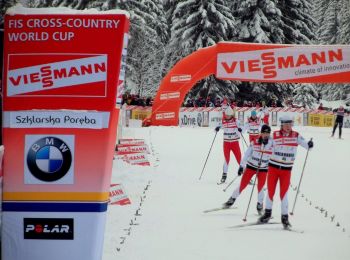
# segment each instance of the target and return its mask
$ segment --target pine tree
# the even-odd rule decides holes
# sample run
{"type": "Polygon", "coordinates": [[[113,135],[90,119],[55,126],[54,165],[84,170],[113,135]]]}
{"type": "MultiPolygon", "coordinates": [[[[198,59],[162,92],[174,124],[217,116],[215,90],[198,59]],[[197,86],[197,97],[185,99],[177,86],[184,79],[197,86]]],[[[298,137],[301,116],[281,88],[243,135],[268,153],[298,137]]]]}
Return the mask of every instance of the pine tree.
{"type": "Polygon", "coordinates": [[[349,20],[350,14],[350,1],[348,0],[342,0],[340,14],[340,20],[339,25],[340,31],[340,35],[338,43],[343,44],[350,44],[350,18],[349,20]]]}
{"type": "Polygon", "coordinates": [[[164,42],[168,40],[167,27],[163,7],[160,0],[144,0],[142,1],[132,0],[118,4],[118,7],[129,11],[131,15],[130,38],[127,59],[126,88],[142,96],[154,95],[159,85],[162,76],[161,73],[161,62],[164,55],[164,42]]]}
{"type": "MultiPolygon", "coordinates": [[[[283,29],[285,25],[283,18],[284,15],[280,8],[284,8],[279,1],[273,0],[236,0],[231,3],[232,12],[240,19],[238,41],[261,43],[285,43],[289,37],[283,29]]],[[[264,83],[246,82],[240,84],[238,97],[245,100],[267,101],[267,104],[272,97],[276,97],[279,99],[283,99],[291,95],[294,88],[293,84],[279,83],[264,83]]],[[[288,28],[292,31],[296,31],[296,29],[288,28]]]]}
{"type": "MultiPolygon", "coordinates": [[[[200,48],[211,46],[220,41],[226,41],[231,39],[235,33],[235,21],[225,0],[207,0],[209,1],[194,0],[182,1],[177,3],[172,18],[171,37],[166,50],[166,55],[164,65],[164,70],[167,71],[178,61],[200,48]]],[[[221,81],[210,76],[209,78],[201,81],[191,90],[189,96],[198,96],[201,89],[206,88],[209,96],[211,91],[216,92],[228,93],[232,97],[237,90],[234,84],[229,81],[221,81]],[[218,92],[218,89],[223,90],[218,92]]]]}
{"type": "Polygon", "coordinates": [[[312,108],[315,103],[316,105],[318,94],[316,90],[312,84],[297,84],[297,85],[293,92],[294,96],[293,98],[294,102],[295,103],[308,108],[312,108]]]}
{"type": "Polygon", "coordinates": [[[310,0],[283,0],[278,2],[277,6],[278,6],[282,13],[282,24],[281,28],[283,31],[285,38],[284,43],[291,44],[310,44],[314,42],[317,38],[314,32],[316,28],[317,23],[316,19],[312,16],[312,6],[310,0]]]}
{"type": "Polygon", "coordinates": [[[55,3],[57,2],[61,3],[64,1],[62,0],[54,0],[56,1],[50,0],[37,0],[35,6],[38,8],[44,8],[49,7],[58,6],[58,4],[56,5],[54,5],[54,1],[55,3]]]}
{"type": "Polygon", "coordinates": [[[280,28],[282,22],[281,17],[282,14],[280,9],[276,5],[275,0],[244,0],[242,1],[236,0],[234,13],[235,11],[239,17],[241,21],[240,26],[239,36],[238,37],[239,41],[247,42],[262,43],[283,43],[285,39],[284,38],[283,32],[280,28]]]}
{"type": "Polygon", "coordinates": [[[335,44],[338,42],[339,30],[340,30],[339,25],[339,19],[340,9],[339,0],[331,0],[328,4],[325,10],[324,14],[324,18],[322,23],[319,28],[318,32],[319,38],[321,44],[335,44]]]}
{"type": "Polygon", "coordinates": [[[6,12],[6,11],[8,8],[13,6],[17,4],[19,2],[16,0],[1,0],[0,3],[0,28],[3,28],[4,24],[4,16],[6,12]]]}

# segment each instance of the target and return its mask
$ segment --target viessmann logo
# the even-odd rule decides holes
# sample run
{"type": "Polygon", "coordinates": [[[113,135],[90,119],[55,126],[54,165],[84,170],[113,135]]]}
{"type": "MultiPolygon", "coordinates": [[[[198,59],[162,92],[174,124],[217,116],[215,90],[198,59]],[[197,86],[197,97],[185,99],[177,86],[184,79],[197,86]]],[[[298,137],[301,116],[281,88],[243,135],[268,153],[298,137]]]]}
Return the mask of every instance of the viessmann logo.
{"type": "Polygon", "coordinates": [[[221,78],[232,79],[272,80],[287,80],[299,78],[305,78],[342,72],[350,71],[350,48],[345,46],[339,47],[327,47],[320,48],[290,47],[274,49],[251,51],[228,53],[219,53],[217,59],[217,77],[221,78]]]}
{"type": "Polygon", "coordinates": [[[74,240],[74,219],[70,218],[23,218],[24,232],[24,239],[40,239],[61,240],[74,240]]]}
{"type": "MultiPolygon", "coordinates": [[[[62,61],[38,65],[16,69],[9,69],[7,81],[7,96],[13,96],[28,93],[48,90],[52,89],[84,84],[99,82],[106,82],[107,74],[107,56],[105,55],[92,56],[88,57],[82,55],[82,58],[62,61]]],[[[11,61],[19,57],[11,57],[15,55],[9,55],[9,67],[11,68],[11,61]]],[[[23,59],[28,59],[28,55],[23,55],[23,59]]],[[[35,59],[34,55],[31,55],[31,59],[35,59]]],[[[58,57],[61,55],[52,55],[58,57]]]]}

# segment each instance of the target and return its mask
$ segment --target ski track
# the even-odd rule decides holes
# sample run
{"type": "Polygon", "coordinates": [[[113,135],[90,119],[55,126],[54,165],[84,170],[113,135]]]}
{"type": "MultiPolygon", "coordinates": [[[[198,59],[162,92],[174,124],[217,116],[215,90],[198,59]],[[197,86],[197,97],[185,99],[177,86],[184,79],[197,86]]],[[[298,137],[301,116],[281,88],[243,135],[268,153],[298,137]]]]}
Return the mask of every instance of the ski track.
{"type": "MultiPolygon", "coordinates": [[[[120,259],[124,260],[135,259],[147,260],[160,259],[231,259],[235,257],[248,260],[257,258],[270,260],[291,259],[327,259],[350,260],[350,209],[348,201],[350,197],[348,186],[350,165],[346,159],[350,142],[350,129],[343,129],[344,140],[333,141],[328,138],[330,129],[306,127],[295,128],[308,140],[312,136],[316,147],[310,152],[294,213],[290,218],[293,229],[305,232],[286,232],[281,225],[262,225],[231,229],[227,227],[242,224],[252,186],[250,184],[234,204],[238,209],[203,213],[204,210],[220,207],[228,198],[240,182],[240,177],[230,186],[226,193],[222,191],[223,185],[215,185],[221,177],[223,160],[222,147],[222,133],[217,136],[201,180],[198,179],[215,133],[213,129],[203,128],[153,127],[137,129],[127,129],[125,134],[129,137],[146,139],[151,151],[151,167],[130,166],[119,161],[114,161],[112,179],[123,184],[132,201],[131,205],[109,207],[107,221],[103,260],[120,259]],[[135,221],[136,225],[131,225],[131,221],[135,221]]],[[[289,192],[289,210],[292,208],[306,151],[300,147],[292,174],[292,183],[289,192]]],[[[258,217],[255,208],[257,195],[255,190],[247,218],[247,222],[256,221],[258,217]]],[[[280,221],[280,209],[279,192],[277,188],[273,210],[274,221],[280,221]]],[[[235,176],[238,165],[233,160],[232,154],[227,183],[231,181],[235,176]]]]}

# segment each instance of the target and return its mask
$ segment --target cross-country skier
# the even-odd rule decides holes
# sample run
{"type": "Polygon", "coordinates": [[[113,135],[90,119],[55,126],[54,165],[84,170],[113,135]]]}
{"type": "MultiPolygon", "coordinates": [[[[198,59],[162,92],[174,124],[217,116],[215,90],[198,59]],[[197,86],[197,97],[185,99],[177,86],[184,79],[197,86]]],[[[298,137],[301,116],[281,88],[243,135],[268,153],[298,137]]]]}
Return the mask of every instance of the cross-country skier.
{"type": "Polygon", "coordinates": [[[262,101],[262,106],[259,117],[262,118],[264,124],[269,125],[269,108],[266,106],[264,101],[262,101]]]}
{"type": "Polygon", "coordinates": [[[238,175],[243,175],[240,184],[236,189],[228,200],[223,206],[224,208],[228,208],[232,206],[239,195],[245,189],[249,182],[256,173],[257,175],[258,201],[257,206],[257,210],[260,215],[263,208],[264,191],[263,189],[265,184],[268,165],[268,163],[272,153],[272,138],[270,137],[271,129],[268,125],[263,125],[261,128],[261,133],[257,138],[252,141],[250,145],[246,151],[242,160],[238,171],[238,175]]]}
{"type": "Polygon", "coordinates": [[[284,227],[287,228],[291,226],[288,217],[288,201],[287,194],[290,184],[291,173],[295,158],[296,158],[297,148],[299,144],[306,149],[313,148],[313,143],[311,139],[308,143],[297,131],[292,130],[293,120],[290,116],[285,116],[280,118],[281,124],[281,129],[273,133],[273,152],[269,164],[267,176],[267,192],[264,215],[259,218],[258,223],[267,223],[271,217],[273,200],[274,195],[277,184],[278,181],[280,188],[281,210],[281,220],[284,227]]]}
{"type": "Polygon", "coordinates": [[[251,115],[247,120],[246,124],[244,125],[243,132],[247,131],[249,135],[249,142],[251,142],[255,140],[255,139],[259,137],[259,132],[260,128],[262,125],[262,121],[258,116],[257,118],[257,113],[254,109],[251,113],[251,115]]]}
{"type": "MultiPolygon", "coordinates": [[[[230,160],[230,152],[232,151],[236,159],[238,164],[240,163],[241,159],[241,153],[239,143],[240,136],[240,132],[242,132],[239,121],[235,117],[235,112],[229,105],[225,111],[223,115],[222,123],[222,127],[224,132],[224,136],[223,149],[225,160],[223,167],[223,172],[221,182],[222,183],[226,182],[228,168],[230,160]]],[[[216,132],[220,130],[220,125],[215,128],[216,132]]]]}
{"type": "Polygon", "coordinates": [[[336,117],[332,133],[331,137],[334,137],[335,132],[338,125],[339,125],[339,139],[341,139],[343,123],[344,119],[344,114],[348,112],[348,111],[345,110],[343,106],[341,106],[337,109],[333,110],[333,111],[336,115],[336,117]]]}

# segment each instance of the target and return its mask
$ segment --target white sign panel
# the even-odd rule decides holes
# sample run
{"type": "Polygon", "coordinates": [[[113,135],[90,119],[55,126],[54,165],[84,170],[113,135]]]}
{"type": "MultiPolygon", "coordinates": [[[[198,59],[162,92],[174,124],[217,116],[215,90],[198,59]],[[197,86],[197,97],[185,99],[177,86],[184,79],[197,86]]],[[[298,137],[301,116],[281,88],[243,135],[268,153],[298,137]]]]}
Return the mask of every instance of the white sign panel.
{"type": "Polygon", "coordinates": [[[227,79],[256,80],[270,81],[283,80],[290,80],[299,79],[350,71],[350,46],[316,46],[288,47],[272,49],[249,51],[245,51],[229,53],[219,53],[217,57],[217,77],[227,79]]]}

